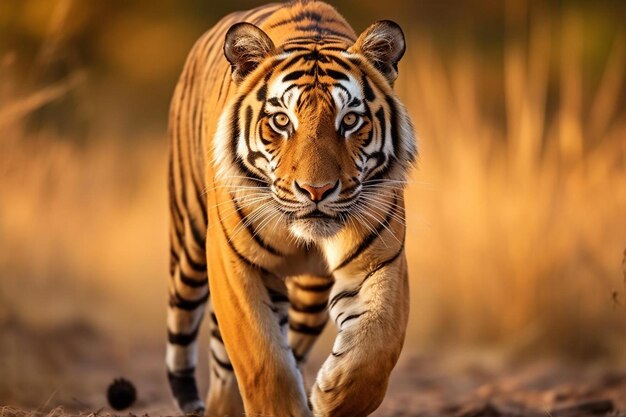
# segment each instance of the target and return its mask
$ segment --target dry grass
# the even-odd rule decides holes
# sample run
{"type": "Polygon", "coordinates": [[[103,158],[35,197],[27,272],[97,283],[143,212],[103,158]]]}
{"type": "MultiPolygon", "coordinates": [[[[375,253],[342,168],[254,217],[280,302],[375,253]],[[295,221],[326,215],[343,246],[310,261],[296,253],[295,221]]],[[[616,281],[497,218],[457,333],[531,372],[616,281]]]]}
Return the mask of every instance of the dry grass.
{"type": "Polygon", "coordinates": [[[626,316],[618,304],[624,296],[619,263],[626,244],[626,118],[619,101],[623,98],[626,57],[623,33],[615,39],[598,87],[583,97],[580,20],[581,16],[564,16],[559,39],[550,38],[550,21],[544,14],[533,18],[527,43],[510,41],[504,49],[502,106],[507,119],[504,126],[487,111],[495,104],[483,102],[490,92],[479,88],[490,84],[480,75],[489,72],[468,49],[446,66],[428,41],[418,41],[406,67],[414,69],[413,76],[402,78],[401,90],[412,113],[423,144],[421,165],[409,194],[411,241],[408,245],[413,275],[413,329],[419,340],[450,340],[456,343],[498,341],[533,355],[535,348],[550,348],[559,352],[587,357],[612,352],[623,353],[626,316]],[[559,92],[558,103],[547,106],[550,87],[559,92]]]}

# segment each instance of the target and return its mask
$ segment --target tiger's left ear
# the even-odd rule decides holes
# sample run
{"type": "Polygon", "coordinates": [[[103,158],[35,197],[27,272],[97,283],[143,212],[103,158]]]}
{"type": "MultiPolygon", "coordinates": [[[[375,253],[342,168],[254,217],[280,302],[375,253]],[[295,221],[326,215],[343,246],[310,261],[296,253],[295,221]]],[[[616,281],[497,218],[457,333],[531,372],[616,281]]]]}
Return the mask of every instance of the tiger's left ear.
{"type": "Polygon", "coordinates": [[[392,86],[398,75],[398,70],[397,65],[405,52],[405,38],[402,30],[398,24],[389,20],[381,20],[371,25],[360,35],[355,43],[348,52],[359,53],[363,55],[384,75],[392,86]]]}
{"type": "Polygon", "coordinates": [[[249,23],[243,22],[232,25],[225,36],[224,51],[224,55],[231,65],[232,69],[232,77],[235,82],[239,83],[250,73],[268,56],[272,54],[275,48],[274,44],[267,34],[261,28],[249,23]]]}

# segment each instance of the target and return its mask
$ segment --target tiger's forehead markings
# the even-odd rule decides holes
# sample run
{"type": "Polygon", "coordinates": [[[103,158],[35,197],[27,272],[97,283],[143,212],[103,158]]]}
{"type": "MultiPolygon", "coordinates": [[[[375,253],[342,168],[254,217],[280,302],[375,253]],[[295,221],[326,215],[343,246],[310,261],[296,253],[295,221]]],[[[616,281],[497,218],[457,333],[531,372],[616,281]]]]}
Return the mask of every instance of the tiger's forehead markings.
{"type": "Polygon", "coordinates": [[[338,108],[350,107],[352,111],[357,111],[364,110],[363,95],[361,86],[355,77],[348,74],[346,77],[335,84],[332,89],[332,95],[336,103],[338,108]]]}
{"type": "Polygon", "coordinates": [[[278,107],[291,108],[302,92],[303,87],[289,81],[290,80],[285,81],[284,77],[277,79],[269,85],[268,92],[269,99],[267,100],[269,104],[278,107]]]}

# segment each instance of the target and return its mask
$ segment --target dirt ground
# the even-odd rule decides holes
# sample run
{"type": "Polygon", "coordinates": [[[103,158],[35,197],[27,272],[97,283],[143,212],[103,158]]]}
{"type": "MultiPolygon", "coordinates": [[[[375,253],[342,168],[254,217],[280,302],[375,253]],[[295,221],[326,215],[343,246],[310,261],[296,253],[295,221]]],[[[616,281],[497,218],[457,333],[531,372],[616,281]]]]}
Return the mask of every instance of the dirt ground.
{"type": "MultiPolygon", "coordinates": [[[[393,374],[386,399],[374,416],[379,417],[531,417],[537,416],[566,417],[601,416],[626,417],[626,370],[597,365],[565,363],[551,360],[517,363],[493,360],[496,355],[463,353],[427,355],[405,352],[393,374]]],[[[27,332],[23,326],[4,325],[0,345],[1,358],[0,399],[0,417],[16,415],[60,416],[71,415],[119,415],[138,416],[177,415],[166,385],[162,345],[156,341],[142,341],[142,345],[113,343],[86,326],[76,324],[48,333],[27,332]],[[131,408],[117,413],[107,405],[105,393],[108,385],[116,377],[124,377],[135,383],[139,397],[131,408]]],[[[310,381],[325,354],[321,349],[311,359],[306,376],[310,381]]],[[[201,355],[199,367],[200,390],[206,390],[206,359],[201,355]]]]}

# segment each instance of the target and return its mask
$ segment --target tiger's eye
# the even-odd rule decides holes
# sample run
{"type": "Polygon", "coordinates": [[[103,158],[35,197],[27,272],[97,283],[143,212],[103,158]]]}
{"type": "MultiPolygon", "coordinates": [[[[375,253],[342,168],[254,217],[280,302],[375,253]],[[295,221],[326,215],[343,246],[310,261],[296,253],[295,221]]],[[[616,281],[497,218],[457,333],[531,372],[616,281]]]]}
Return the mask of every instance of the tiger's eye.
{"type": "Polygon", "coordinates": [[[273,116],[274,122],[278,128],[285,128],[290,124],[290,120],[288,116],[284,113],[278,113],[273,116]]]}
{"type": "Polygon", "coordinates": [[[358,120],[358,116],[354,113],[348,113],[343,117],[342,122],[345,127],[348,128],[354,127],[357,124],[358,120]]]}

